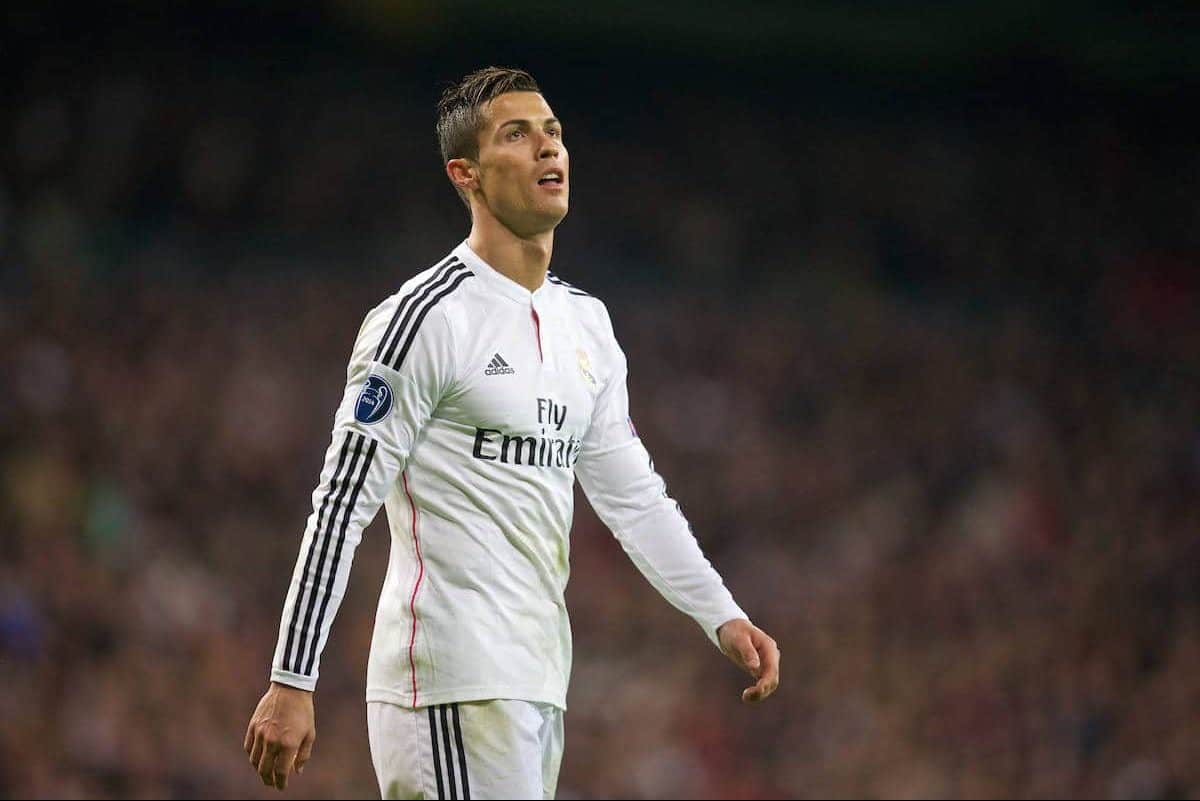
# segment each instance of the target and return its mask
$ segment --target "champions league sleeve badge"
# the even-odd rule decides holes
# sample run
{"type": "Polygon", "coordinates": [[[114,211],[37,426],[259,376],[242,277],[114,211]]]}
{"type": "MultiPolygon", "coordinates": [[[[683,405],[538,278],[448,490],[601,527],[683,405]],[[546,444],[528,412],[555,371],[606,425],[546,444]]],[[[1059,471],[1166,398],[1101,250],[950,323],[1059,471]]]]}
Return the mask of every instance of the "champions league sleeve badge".
{"type": "Polygon", "coordinates": [[[391,409],[393,401],[393,393],[389,384],[381,377],[377,375],[370,375],[360,393],[355,408],[355,418],[359,423],[370,424],[377,423],[385,417],[391,409]]]}

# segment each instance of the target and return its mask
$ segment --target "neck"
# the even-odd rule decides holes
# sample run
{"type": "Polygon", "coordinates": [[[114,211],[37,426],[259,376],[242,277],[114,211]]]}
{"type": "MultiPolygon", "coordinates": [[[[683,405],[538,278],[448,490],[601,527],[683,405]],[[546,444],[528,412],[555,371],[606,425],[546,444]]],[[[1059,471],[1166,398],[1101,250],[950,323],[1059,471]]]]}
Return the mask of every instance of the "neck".
{"type": "Polygon", "coordinates": [[[467,244],[474,252],[498,272],[531,291],[538,289],[545,279],[553,249],[553,229],[528,236],[518,235],[489,214],[476,212],[467,244]]]}

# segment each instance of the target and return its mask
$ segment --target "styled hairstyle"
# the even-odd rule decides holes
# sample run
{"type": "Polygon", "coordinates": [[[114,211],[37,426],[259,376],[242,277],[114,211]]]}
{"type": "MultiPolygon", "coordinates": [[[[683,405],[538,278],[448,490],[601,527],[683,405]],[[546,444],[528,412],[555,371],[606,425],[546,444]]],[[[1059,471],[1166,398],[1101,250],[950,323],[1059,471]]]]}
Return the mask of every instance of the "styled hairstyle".
{"type": "MultiPolygon", "coordinates": [[[[478,136],[485,123],[483,106],[501,94],[517,91],[541,92],[537,82],[528,72],[515,68],[489,66],[466,75],[461,81],[446,88],[437,105],[438,116],[436,130],[443,165],[451,159],[462,158],[477,159],[479,154],[478,136]]],[[[455,187],[463,201],[470,207],[465,193],[455,187]]]]}

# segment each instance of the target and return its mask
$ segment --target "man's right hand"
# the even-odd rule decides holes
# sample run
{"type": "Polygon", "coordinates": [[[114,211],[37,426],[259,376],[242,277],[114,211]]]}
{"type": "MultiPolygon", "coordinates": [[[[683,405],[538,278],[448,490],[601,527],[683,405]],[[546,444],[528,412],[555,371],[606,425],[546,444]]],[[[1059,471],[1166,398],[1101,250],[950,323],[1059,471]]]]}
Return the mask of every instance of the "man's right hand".
{"type": "Polygon", "coordinates": [[[290,772],[294,768],[299,774],[310,757],[315,737],[314,707],[311,692],[273,682],[260,700],[248,726],[244,746],[251,764],[259,774],[264,784],[282,791],[286,788],[290,772]]]}

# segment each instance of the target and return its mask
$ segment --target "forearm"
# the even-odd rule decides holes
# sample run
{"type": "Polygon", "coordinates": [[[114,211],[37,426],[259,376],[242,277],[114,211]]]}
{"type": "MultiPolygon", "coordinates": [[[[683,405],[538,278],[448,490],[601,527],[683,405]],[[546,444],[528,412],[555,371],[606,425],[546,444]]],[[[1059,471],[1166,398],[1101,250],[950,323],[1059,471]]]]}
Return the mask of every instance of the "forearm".
{"type": "Polygon", "coordinates": [[[315,688],[319,672],[320,656],[345,593],[355,552],[363,530],[375,516],[399,468],[398,461],[379,446],[377,441],[354,430],[347,429],[336,432],[328,451],[320,483],[313,494],[313,510],[308,520],[282,612],[280,629],[271,670],[271,680],[288,686],[310,691],[315,688]]]}
{"type": "Polygon", "coordinates": [[[602,453],[590,455],[577,469],[582,485],[597,513],[614,534],[637,568],[666,600],[696,621],[714,644],[718,645],[717,628],[733,618],[749,618],[736,603],[719,575],[702,551],[678,505],[666,492],[662,478],[651,468],[649,456],[640,440],[634,440],[602,453]]]}

